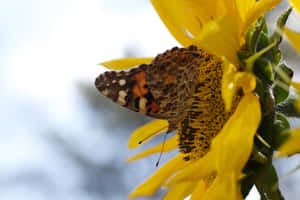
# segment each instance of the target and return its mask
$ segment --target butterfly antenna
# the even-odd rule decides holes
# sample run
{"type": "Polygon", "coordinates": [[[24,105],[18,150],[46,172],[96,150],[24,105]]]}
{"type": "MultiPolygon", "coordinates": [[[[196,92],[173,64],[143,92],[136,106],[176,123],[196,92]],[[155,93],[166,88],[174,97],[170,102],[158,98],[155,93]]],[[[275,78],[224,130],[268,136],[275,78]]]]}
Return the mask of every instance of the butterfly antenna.
{"type": "Polygon", "coordinates": [[[161,151],[159,155],[158,161],[156,163],[156,167],[158,167],[160,161],[163,153],[165,144],[166,138],[168,134],[168,133],[167,131],[164,135],[162,146],[161,151]]]}

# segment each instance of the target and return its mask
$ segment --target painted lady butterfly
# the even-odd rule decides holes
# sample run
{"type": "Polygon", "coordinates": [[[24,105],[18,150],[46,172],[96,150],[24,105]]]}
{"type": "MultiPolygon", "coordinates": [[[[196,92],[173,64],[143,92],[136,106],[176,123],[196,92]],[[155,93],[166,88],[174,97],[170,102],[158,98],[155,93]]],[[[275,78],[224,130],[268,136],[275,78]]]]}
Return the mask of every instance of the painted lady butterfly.
{"type": "Polygon", "coordinates": [[[95,81],[95,85],[101,93],[119,104],[129,109],[155,118],[168,120],[168,132],[177,130],[180,137],[179,146],[181,151],[187,155],[185,159],[190,159],[194,154],[188,154],[194,152],[197,156],[202,156],[208,151],[211,140],[218,132],[229,117],[230,113],[225,112],[221,93],[222,67],[222,61],[215,56],[209,54],[195,46],[190,46],[187,48],[180,48],[176,47],[156,56],[150,64],[143,64],[128,71],[110,71],[100,75],[95,81]]]}
{"type": "Polygon", "coordinates": [[[196,46],[191,46],[187,48],[180,48],[176,47],[159,55],[149,64],[143,64],[128,71],[110,71],[100,75],[95,81],[95,85],[101,93],[119,104],[129,109],[155,118],[168,120],[169,124],[168,132],[172,131],[177,128],[177,124],[184,118],[186,109],[190,104],[189,100],[193,92],[196,80],[198,76],[198,72],[197,68],[199,60],[197,59],[200,55],[196,46]]]}

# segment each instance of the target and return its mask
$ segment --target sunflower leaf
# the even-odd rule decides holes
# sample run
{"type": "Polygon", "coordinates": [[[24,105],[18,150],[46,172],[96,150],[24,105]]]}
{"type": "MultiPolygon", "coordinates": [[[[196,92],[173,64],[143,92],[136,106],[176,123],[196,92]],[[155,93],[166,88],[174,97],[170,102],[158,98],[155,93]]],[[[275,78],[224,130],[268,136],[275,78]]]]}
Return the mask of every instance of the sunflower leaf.
{"type": "Polygon", "coordinates": [[[266,22],[265,17],[261,17],[257,20],[256,24],[253,25],[249,28],[247,38],[247,47],[249,51],[251,54],[255,53],[257,45],[257,42],[260,34],[264,28],[266,24],[266,22]]]}
{"type": "MultiPolygon", "coordinates": [[[[265,89],[267,88],[265,85],[264,90],[264,96],[260,97],[261,107],[263,115],[260,126],[257,132],[262,137],[265,142],[271,146],[272,146],[273,142],[273,129],[275,117],[274,106],[275,108],[275,101],[271,89],[265,89]]],[[[257,142],[258,151],[268,157],[270,157],[273,153],[273,149],[260,142],[259,143],[257,142]]]]}

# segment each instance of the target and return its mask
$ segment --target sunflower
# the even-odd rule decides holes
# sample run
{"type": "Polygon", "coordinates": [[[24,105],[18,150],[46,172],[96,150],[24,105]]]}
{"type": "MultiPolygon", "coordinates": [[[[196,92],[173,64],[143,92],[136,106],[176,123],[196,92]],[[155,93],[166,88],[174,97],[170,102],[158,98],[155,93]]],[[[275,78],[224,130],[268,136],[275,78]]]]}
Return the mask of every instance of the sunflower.
{"type": "MultiPolygon", "coordinates": [[[[265,188],[265,181],[273,181],[276,174],[270,178],[262,180],[255,178],[274,169],[270,160],[275,149],[282,143],[283,139],[272,140],[268,129],[272,129],[280,122],[284,121],[284,117],[274,111],[274,105],[283,101],[287,97],[280,84],[280,70],[287,74],[289,67],[278,65],[281,57],[278,48],[281,38],[276,31],[269,39],[267,27],[263,14],[277,5],[281,0],[247,0],[243,1],[221,0],[214,1],[198,0],[180,0],[176,1],[168,0],[150,0],[163,22],[177,41],[185,47],[196,45],[208,58],[199,68],[200,74],[198,79],[207,81],[201,89],[193,94],[192,98],[196,99],[199,106],[189,109],[186,116],[193,116],[198,113],[191,123],[188,117],[179,122],[177,133],[164,143],[151,148],[129,159],[131,161],[156,153],[166,152],[179,148],[179,154],[165,164],[145,182],[136,188],[129,196],[130,198],[153,195],[159,187],[170,188],[164,199],[183,199],[189,196],[192,200],[197,199],[243,199],[255,184],[262,196],[275,197],[281,196],[276,187],[265,188]],[[209,73],[205,73],[206,68],[210,68],[209,73]],[[278,70],[273,70],[274,66],[278,70]],[[273,96],[274,90],[275,100],[273,96]]],[[[164,120],[155,120],[136,130],[129,140],[129,148],[136,148],[151,138],[168,130],[168,122],[164,120]]],[[[110,69],[121,70],[142,64],[151,62],[152,58],[129,58],[105,62],[101,64],[110,69]]],[[[283,25],[290,11],[278,20],[283,25]]]]}

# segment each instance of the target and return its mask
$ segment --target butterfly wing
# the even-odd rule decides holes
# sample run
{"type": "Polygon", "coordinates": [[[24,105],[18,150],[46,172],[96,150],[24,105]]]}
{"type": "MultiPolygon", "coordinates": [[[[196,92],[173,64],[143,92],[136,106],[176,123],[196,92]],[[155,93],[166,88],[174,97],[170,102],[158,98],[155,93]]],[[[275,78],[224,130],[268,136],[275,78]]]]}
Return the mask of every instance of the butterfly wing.
{"type": "Polygon", "coordinates": [[[101,74],[96,80],[95,84],[99,91],[106,96],[121,105],[131,110],[142,113],[149,116],[161,119],[166,119],[169,123],[169,131],[176,129],[178,122],[182,120],[185,117],[187,108],[190,106],[190,100],[193,93],[195,84],[199,73],[198,68],[200,65],[201,59],[199,59],[200,54],[195,46],[191,46],[188,48],[178,48],[176,47],[159,55],[149,64],[144,64],[132,69],[129,71],[122,71],[118,72],[112,71],[101,74]]]}
{"type": "Polygon", "coordinates": [[[95,84],[97,88],[101,93],[114,101],[119,104],[133,111],[143,113],[143,114],[157,118],[164,118],[164,116],[159,114],[158,112],[160,109],[159,105],[155,102],[154,98],[147,85],[146,80],[146,72],[150,65],[143,64],[136,68],[134,68],[129,71],[119,71],[121,72],[112,71],[106,72],[102,74],[96,79],[95,84]]]}

